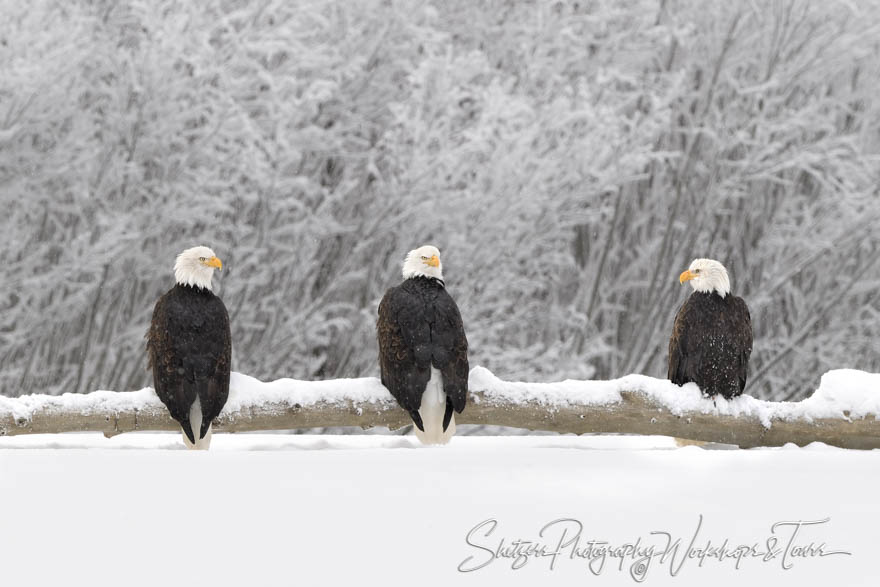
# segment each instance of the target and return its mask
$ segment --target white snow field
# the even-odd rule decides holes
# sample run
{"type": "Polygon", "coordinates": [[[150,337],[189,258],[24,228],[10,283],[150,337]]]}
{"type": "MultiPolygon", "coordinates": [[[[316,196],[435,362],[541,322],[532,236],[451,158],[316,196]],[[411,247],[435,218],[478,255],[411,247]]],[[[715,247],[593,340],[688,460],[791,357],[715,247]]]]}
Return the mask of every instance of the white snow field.
{"type": "Polygon", "coordinates": [[[215,435],[210,452],[182,450],[181,435],[137,433],[106,439],[96,433],[0,438],[0,574],[3,585],[412,585],[636,585],[634,575],[651,585],[876,586],[880,580],[880,451],[853,451],[814,445],[801,449],[714,450],[692,446],[677,448],[670,438],[609,436],[455,437],[448,447],[422,448],[412,436],[316,436],[269,434],[215,435]],[[797,526],[791,522],[826,522],[797,526]]]}

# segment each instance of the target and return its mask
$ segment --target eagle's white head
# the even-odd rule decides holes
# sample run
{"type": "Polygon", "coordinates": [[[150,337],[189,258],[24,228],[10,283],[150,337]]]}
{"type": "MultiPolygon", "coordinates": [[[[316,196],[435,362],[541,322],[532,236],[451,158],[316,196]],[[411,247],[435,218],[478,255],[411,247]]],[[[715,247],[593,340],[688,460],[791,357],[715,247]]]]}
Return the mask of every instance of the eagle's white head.
{"type": "Polygon", "coordinates": [[[425,245],[409,252],[405,260],[402,268],[403,278],[408,279],[417,276],[423,276],[430,277],[442,280],[442,265],[440,261],[440,252],[435,246],[425,245]]]}
{"type": "Polygon", "coordinates": [[[681,273],[679,280],[682,285],[685,281],[689,281],[696,292],[706,293],[717,292],[723,299],[730,291],[730,281],[726,268],[719,262],[715,260],[702,258],[693,260],[688,270],[681,273]]]}
{"type": "Polygon", "coordinates": [[[215,268],[222,270],[222,263],[210,248],[203,246],[197,246],[185,250],[177,256],[174,269],[176,282],[181,285],[192,286],[212,290],[212,277],[215,268]]]}

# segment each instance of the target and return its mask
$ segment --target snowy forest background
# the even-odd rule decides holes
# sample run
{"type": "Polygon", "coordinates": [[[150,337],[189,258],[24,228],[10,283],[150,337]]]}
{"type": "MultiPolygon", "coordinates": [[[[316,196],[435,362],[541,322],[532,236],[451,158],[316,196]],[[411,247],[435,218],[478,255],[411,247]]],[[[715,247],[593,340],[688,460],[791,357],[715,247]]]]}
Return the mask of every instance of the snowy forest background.
{"type": "Polygon", "coordinates": [[[405,251],[428,242],[441,248],[449,290],[462,308],[473,361],[508,379],[612,378],[633,372],[665,377],[666,348],[674,314],[689,291],[676,278],[697,255],[718,258],[731,270],[734,293],[744,296],[752,310],[755,344],[747,393],[770,399],[799,399],[816,388],[822,372],[838,367],[880,370],[880,2],[635,0],[546,2],[358,0],[272,1],[0,0],[0,196],[3,208],[0,253],[0,394],[136,389],[149,384],[143,340],[155,300],[171,286],[174,255],[195,243],[212,246],[225,264],[215,287],[231,311],[235,369],[262,379],[376,375],[375,315],[383,291],[398,282],[405,251]]]}

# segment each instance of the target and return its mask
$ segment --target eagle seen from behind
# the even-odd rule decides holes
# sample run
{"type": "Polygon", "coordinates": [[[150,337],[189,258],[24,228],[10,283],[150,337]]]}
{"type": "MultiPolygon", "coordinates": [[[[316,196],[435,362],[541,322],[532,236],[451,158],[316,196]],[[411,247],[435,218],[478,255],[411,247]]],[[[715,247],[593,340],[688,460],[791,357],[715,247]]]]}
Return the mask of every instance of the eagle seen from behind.
{"type": "Polygon", "coordinates": [[[150,328],[147,334],[147,350],[156,393],[168,409],[171,415],[181,426],[185,443],[189,448],[208,449],[210,445],[212,421],[220,412],[228,399],[231,361],[231,337],[229,320],[225,304],[212,292],[212,278],[214,269],[222,269],[222,263],[210,248],[200,246],[185,250],[177,257],[175,267],[176,285],[161,297],[155,305],[150,328]]]}
{"type": "Polygon", "coordinates": [[[423,246],[409,252],[403,265],[403,282],[387,291],[379,306],[377,332],[381,381],[413,420],[417,437],[425,444],[446,444],[455,432],[454,412],[462,413],[466,403],[469,368],[467,352],[468,344],[459,309],[445,288],[439,250],[432,246],[423,246]]]}

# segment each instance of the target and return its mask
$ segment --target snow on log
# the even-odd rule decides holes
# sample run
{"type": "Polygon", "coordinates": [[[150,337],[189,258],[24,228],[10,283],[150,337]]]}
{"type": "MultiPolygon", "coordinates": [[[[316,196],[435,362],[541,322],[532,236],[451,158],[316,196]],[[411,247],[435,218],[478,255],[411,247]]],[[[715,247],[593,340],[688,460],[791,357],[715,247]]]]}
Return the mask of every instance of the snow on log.
{"type": "MultiPolygon", "coordinates": [[[[476,367],[469,373],[471,398],[463,414],[455,416],[457,423],[492,425],[579,434],[594,433],[651,434],[738,445],[743,448],[793,443],[801,446],[817,441],[840,447],[861,449],[880,448],[880,375],[851,370],[832,370],[823,376],[818,391],[801,402],[768,402],[744,396],[731,400],[703,398],[694,383],[679,387],[667,381],[634,374],[610,381],[566,381],[554,383],[505,382],[484,368],[476,367]]],[[[287,379],[265,382],[233,372],[229,400],[214,424],[214,432],[235,432],[345,426],[398,428],[411,422],[377,378],[344,379],[312,382],[287,379]]],[[[0,435],[86,431],[99,431],[108,436],[131,431],[179,430],[153,391],[149,388],[131,392],[96,391],[88,394],[36,395],[0,399],[0,435]]]]}

